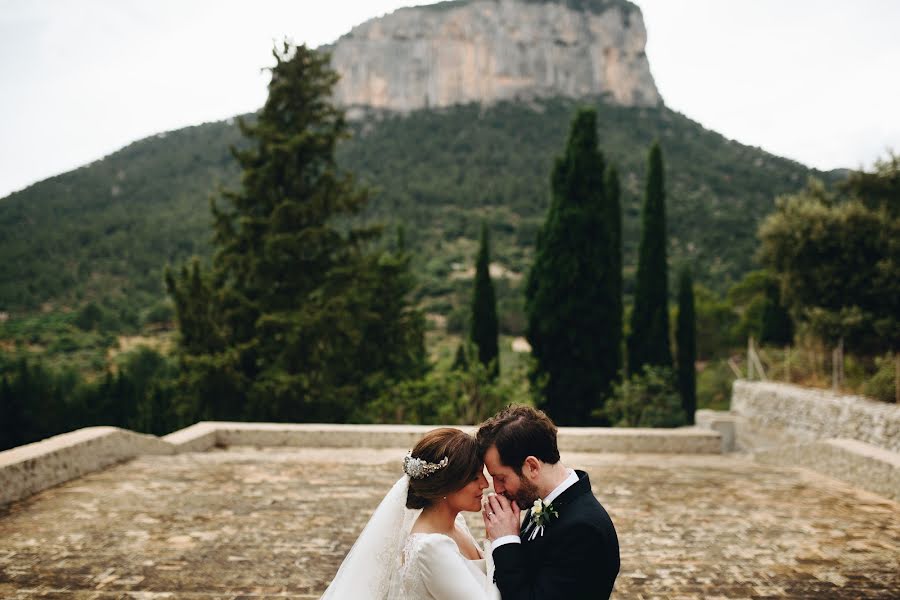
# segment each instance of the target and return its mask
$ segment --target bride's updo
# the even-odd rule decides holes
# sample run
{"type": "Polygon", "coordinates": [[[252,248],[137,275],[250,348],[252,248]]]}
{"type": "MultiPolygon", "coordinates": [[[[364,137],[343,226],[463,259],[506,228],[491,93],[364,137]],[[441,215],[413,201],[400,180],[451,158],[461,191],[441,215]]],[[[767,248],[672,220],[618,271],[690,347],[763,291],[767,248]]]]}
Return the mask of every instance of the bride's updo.
{"type": "Polygon", "coordinates": [[[406,507],[410,509],[420,509],[428,507],[432,502],[460,489],[476,478],[482,472],[483,464],[478,452],[478,447],[475,438],[455,428],[440,428],[429,432],[416,444],[411,453],[411,457],[432,465],[439,465],[443,459],[447,458],[446,466],[425,469],[428,473],[417,473],[418,477],[410,476],[406,507]]]}

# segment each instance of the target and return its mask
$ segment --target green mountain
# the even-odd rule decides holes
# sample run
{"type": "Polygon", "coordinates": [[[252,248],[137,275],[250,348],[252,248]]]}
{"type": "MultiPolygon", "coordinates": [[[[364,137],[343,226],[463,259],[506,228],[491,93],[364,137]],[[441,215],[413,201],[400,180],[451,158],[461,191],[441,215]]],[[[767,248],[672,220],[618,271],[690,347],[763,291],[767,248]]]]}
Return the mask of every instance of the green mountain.
{"type": "MultiPolygon", "coordinates": [[[[575,108],[587,102],[554,99],[528,103],[501,103],[488,108],[477,104],[407,114],[373,113],[353,124],[353,136],[339,147],[339,161],[374,192],[365,219],[404,226],[420,278],[420,301],[428,311],[450,316],[450,326],[458,328],[470,295],[471,275],[482,220],[491,228],[494,262],[503,268],[497,280],[502,329],[513,333],[521,328],[521,283],[530,265],[535,237],[548,207],[550,165],[562,149],[575,108]]],[[[210,221],[209,198],[220,186],[235,187],[240,179],[228,146],[243,143],[235,123],[231,120],[186,128],[140,140],[103,159],[36,184],[0,200],[0,309],[14,314],[83,306],[91,301],[118,310],[124,324],[140,326],[141,316],[164,299],[162,271],[166,263],[179,265],[193,254],[209,256],[210,221]]],[[[646,153],[654,138],[660,141],[666,166],[671,262],[691,262],[698,281],[721,291],[753,267],[756,224],[772,209],[775,195],[798,189],[810,175],[829,178],[800,164],[730,140],[665,107],[641,108],[612,105],[596,98],[600,144],[608,161],[618,165],[623,189],[625,292],[630,293],[633,277],[646,153]]]]}

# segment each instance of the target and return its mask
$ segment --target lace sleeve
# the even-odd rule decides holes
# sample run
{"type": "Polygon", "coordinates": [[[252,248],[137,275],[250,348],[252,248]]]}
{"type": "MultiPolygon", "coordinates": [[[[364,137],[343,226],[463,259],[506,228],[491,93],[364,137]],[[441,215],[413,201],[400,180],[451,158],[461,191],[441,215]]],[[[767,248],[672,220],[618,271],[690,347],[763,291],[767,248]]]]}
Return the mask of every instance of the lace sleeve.
{"type": "Polygon", "coordinates": [[[433,535],[424,541],[419,554],[420,568],[425,586],[431,596],[436,600],[483,600],[489,598],[484,579],[478,580],[472,570],[467,567],[453,540],[447,536],[433,535]]]}

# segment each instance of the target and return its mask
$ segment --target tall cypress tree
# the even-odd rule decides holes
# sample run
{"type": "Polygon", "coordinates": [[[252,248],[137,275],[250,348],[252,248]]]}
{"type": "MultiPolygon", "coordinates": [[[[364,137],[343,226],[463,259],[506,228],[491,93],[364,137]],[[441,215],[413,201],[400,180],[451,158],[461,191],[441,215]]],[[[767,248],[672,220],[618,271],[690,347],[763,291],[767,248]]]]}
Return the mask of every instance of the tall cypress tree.
{"type": "Polygon", "coordinates": [[[791,345],[793,338],[793,322],[787,310],[782,304],[778,281],[774,277],[766,283],[765,298],[761,320],[760,342],[783,345],[791,345]]]}
{"type": "Polygon", "coordinates": [[[490,259],[489,232],[486,224],[482,224],[480,247],[477,255],[472,303],[472,316],[470,338],[477,348],[479,360],[486,366],[493,364],[491,372],[495,378],[499,373],[498,319],[497,314],[495,292],[489,269],[490,259]]]}
{"type": "Polygon", "coordinates": [[[616,356],[617,338],[614,333],[616,305],[612,292],[610,259],[613,233],[605,211],[604,160],[598,148],[596,111],[586,109],[578,112],[572,123],[565,154],[557,159],[551,177],[551,205],[545,222],[538,236],[535,257],[526,286],[527,335],[535,361],[530,377],[539,403],[560,425],[582,425],[592,422],[592,412],[600,407],[616,374],[616,356]]]}
{"type": "Polygon", "coordinates": [[[615,347],[615,368],[617,373],[623,368],[624,307],[623,302],[623,264],[622,233],[621,190],[617,168],[611,164],[605,175],[606,215],[605,220],[609,223],[611,233],[609,263],[610,274],[608,280],[608,293],[615,306],[612,314],[610,335],[615,337],[610,340],[610,345],[615,347]]]}
{"type": "Polygon", "coordinates": [[[696,355],[696,327],[695,308],[692,278],[689,267],[685,266],[681,272],[679,280],[678,303],[678,311],[676,327],[677,361],[679,390],[682,400],[682,406],[689,424],[693,424],[696,407],[696,373],[695,369],[696,355]]]}
{"type": "Polygon", "coordinates": [[[0,380],[0,451],[17,446],[25,442],[22,435],[26,427],[21,395],[17,394],[10,383],[8,375],[4,374],[0,380]]]}
{"type": "Polygon", "coordinates": [[[672,367],[672,359],[669,341],[667,243],[663,160],[659,144],[654,142],[649,153],[646,190],[642,213],[642,229],[639,251],[634,304],[631,320],[631,331],[628,342],[628,369],[630,374],[638,374],[644,365],[672,367]]]}
{"type": "Polygon", "coordinates": [[[255,123],[239,122],[250,143],[246,149],[232,151],[243,171],[240,190],[223,192],[224,207],[212,201],[215,252],[210,272],[186,271],[179,278],[167,272],[166,284],[175,302],[180,330],[184,386],[194,398],[194,410],[205,418],[246,418],[286,421],[343,420],[392,381],[420,374],[424,358],[422,315],[410,308],[406,297],[412,288],[408,252],[380,250],[373,245],[381,230],[354,226],[348,219],[364,206],[367,196],[335,162],[336,142],[348,133],[343,113],[331,104],[331,91],[337,79],[326,54],[286,44],[275,52],[268,98],[255,123]]]}

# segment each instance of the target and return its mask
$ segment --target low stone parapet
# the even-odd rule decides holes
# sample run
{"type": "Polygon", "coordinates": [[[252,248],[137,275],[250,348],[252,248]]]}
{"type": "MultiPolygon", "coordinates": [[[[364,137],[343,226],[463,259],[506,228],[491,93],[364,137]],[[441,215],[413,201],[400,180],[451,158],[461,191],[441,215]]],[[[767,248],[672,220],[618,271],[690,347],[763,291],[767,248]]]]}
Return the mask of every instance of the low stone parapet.
{"type": "Polygon", "coordinates": [[[858,396],[835,394],[829,391],[802,387],[783,383],[736,380],[732,386],[731,411],[740,417],[737,441],[748,447],[775,446],[787,443],[811,442],[822,439],[853,439],[894,452],[900,452],[900,406],[872,400],[858,396]]]}
{"type": "Polygon", "coordinates": [[[172,445],[156,437],[113,427],[90,427],[51,437],[41,441],[0,452],[0,504],[17,500],[52,486],[140,455],[155,454],[174,454],[175,450],[172,445]]]}
{"type": "MultiPolygon", "coordinates": [[[[422,435],[437,426],[403,425],[281,424],[273,423],[201,422],[161,438],[112,427],[91,427],[60,435],[0,453],[0,504],[20,499],[52,486],[140,455],[203,452],[214,446],[277,446],[355,448],[412,448],[422,435]]],[[[743,417],[712,411],[697,411],[698,427],[677,429],[559,428],[559,444],[561,452],[689,454],[718,454],[730,450],[734,441],[735,423],[744,421],[743,417]]],[[[781,444],[768,450],[757,448],[756,458],[764,462],[803,466],[895,499],[900,499],[900,454],[861,441],[849,439],[829,439],[790,444],[781,444]]],[[[463,430],[473,434],[474,426],[459,426],[463,430]]]]}
{"type": "MultiPolygon", "coordinates": [[[[439,426],[419,425],[370,425],[348,424],[299,424],[223,422],[209,422],[216,429],[216,443],[221,446],[284,446],[307,447],[333,447],[337,448],[360,447],[376,448],[399,447],[412,448],[425,433],[439,426]]],[[[469,426],[458,426],[463,430],[473,434],[474,428],[469,426]]]]}
{"type": "MultiPolygon", "coordinates": [[[[360,448],[412,448],[425,433],[438,426],[402,425],[299,424],[223,422],[201,422],[161,438],[112,427],[91,427],[60,435],[0,453],[0,504],[11,502],[52,486],[140,455],[203,452],[214,446],[274,446],[360,448]]],[[[559,445],[562,452],[649,453],[672,454],[716,454],[721,452],[720,433],[693,428],[668,429],[560,428],[559,445]]],[[[459,426],[463,430],[474,434],[474,426],[459,426]]]]}
{"type": "MultiPolygon", "coordinates": [[[[243,445],[270,446],[353,447],[383,448],[388,447],[401,447],[412,448],[423,435],[438,426],[422,425],[377,425],[233,423],[216,422],[217,444],[222,446],[243,445]]],[[[671,454],[715,454],[721,452],[721,437],[715,432],[690,429],[606,428],[575,428],[565,427],[559,429],[558,440],[560,450],[564,452],[656,453],[671,454]]],[[[475,426],[458,426],[461,430],[474,434],[475,426]]]]}
{"type": "Polygon", "coordinates": [[[203,452],[216,445],[217,443],[218,430],[216,422],[199,422],[188,427],[169,434],[163,437],[162,440],[172,445],[176,452],[203,452]]]}
{"type": "Polygon", "coordinates": [[[846,439],[829,439],[815,442],[791,445],[760,451],[755,454],[756,460],[764,463],[808,468],[823,474],[852,484],[858,487],[895,500],[900,501],[900,454],[856,440],[846,439]]]}
{"type": "Polygon", "coordinates": [[[696,428],[670,429],[636,428],[560,428],[558,436],[559,449],[563,452],[649,453],[672,454],[719,454],[722,450],[721,436],[718,432],[701,430],[696,428]]]}

